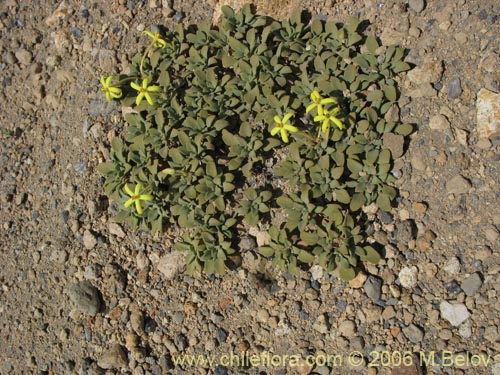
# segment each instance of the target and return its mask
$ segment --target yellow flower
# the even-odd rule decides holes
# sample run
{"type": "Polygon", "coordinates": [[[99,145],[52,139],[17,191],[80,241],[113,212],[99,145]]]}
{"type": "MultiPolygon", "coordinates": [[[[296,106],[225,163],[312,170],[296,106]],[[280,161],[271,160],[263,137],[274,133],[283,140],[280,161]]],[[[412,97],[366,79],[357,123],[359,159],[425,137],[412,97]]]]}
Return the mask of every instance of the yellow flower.
{"type": "Polygon", "coordinates": [[[337,104],[337,101],[333,98],[327,98],[323,99],[320,95],[318,91],[314,90],[311,94],[310,96],[313,103],[309,105],[306,109],[306,113],[308,113],[314,109],[315,108],[317,108],[317,114],[319,115],[323,115],[323,111],[324,111],[323,105],[331,103],[337,104]]]}
{"type": "Polygon", "coordinates": [[[160,32],[158,30],[157,32],[153,34],[152,32],[146,30],[142,32],[152,38],[152,45],[153,45],[158,48],[166,48],[167,46],[167,42],[160,36],[160,32]]]}
{"type": "Polygon", "coordinates": [[[342,130],[344,127],[341,121],[337,118],[334,116],[340,112],[340,109],[341,108],[337,107],[330,111],[328,110],[323,110],[323,114],[314,117],[314,121],[321,122],[322,122],[322,131],[325,132],[327,131],[330,125],[330,122],[333,122],[338,128],[342,130]]]}
{"type": "Polygon", "coordinates": [[[147,102],[151,105],[155,104],[154,103],[153,99],[151,98],[150,94],[159,92],[162,89],[158,86],[150,86],[148,87],[149,82],[147,78],[145,78],[142,82],[142,87],[137,84],[133,82],[131,83],[131,87],[138,91],[139,93],[136,99],[136,105],[140,104],[143,98],[146,98],[147,102]]]}
{"type": "Polygon", "coordinates": [[[133,192],[126,183],[124,187],[125,192],[131,197],[125,202],[124,207],[126,208],[130,207],[135,202],[135,207],[138,214],[143,214],[143,209],[141,205],[140,201],[149,201],[153,200],[153,196],[148,194],[140,194],[143,187],[142,183],[138,183],[133,192]]]}
{"type": "Polygon", "coordinates": [[[289,124],[288,122],[293,115],[294,117],[294,113],[288,113],[282,118],[284,119],[280,119],[278,116],[274,116],[275,126],[271,131],[271,135],[273,136],[280,132],[281,137],[284,142],[287,143],[289,142],[287,131],[294,133],[298,132],[299,130],[298,128],[289,124]]]}
{"type": "Polygon", "coordinates": [[[110,85],[113,77],[109,75],[106,79],[104,76],[100,76],[100,81],[103,87],[102,86],[101,90],[106,96],[107,101],[111,101],[112,98],[121,98],[122,94],[122,90],[120,88],[116,87],[110,85]]]}

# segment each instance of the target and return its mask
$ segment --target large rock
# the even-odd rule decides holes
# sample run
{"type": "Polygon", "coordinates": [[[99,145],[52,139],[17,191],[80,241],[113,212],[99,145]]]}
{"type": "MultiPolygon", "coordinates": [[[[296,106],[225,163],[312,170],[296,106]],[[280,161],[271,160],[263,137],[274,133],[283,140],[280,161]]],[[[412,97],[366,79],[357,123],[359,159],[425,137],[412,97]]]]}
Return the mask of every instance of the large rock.
{"type": "Polygon", "coordinates": [[[481,89],[478,94],[476,106],[477,112],[477,130],[480,138],[487,138],[494,135],[500,136],[500,95],[486,89],[481,89]]]}
{"type": "Polygon", "coordinates": [[[68,294],[70,299],[74,304],[77,310],[83,313],[91,316],[95,316],[99,312],[101,305],[99,294],[99,291],[88,281],[84,281],[71,285],[68,289],[68,294]]]}
{"type": "Polygon", "coordinates": [[[185,253],[177,251],[172,251],[172,252],[161,257],[157,266],[158,270],[162,273],[165,279],[169,280],[173,279],[176,275],[180,273],[185,264],[185,253]]]}
{"type": "Polygon", "coordinates": [[[465,305],[460,303],[458,304],[451,304],[447,301],[443,301],[440,305],[440,310],[442,318],[448,321],[452,326],[458,326],[467,320],[471,316],[465,305]]]}

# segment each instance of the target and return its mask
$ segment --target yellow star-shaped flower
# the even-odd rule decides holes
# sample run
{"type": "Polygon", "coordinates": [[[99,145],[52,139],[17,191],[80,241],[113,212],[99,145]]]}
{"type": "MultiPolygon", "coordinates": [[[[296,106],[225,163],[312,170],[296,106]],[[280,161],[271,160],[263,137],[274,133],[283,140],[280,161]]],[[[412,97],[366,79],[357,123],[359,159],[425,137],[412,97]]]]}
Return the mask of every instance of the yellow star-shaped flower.
{"type": "Polygon", "coordinates": [[[337,101],[333,98],[327,98],[323,99],[319,93],[318,91],[314,90],[311,94],[310,96],[313,103],[309,105],[306,109],[306,113],[312,112],[311,111],[315,108],[317,108],[317,114],[319,115],[323,115],[324,110],[323,106],[330,103],[337,104],[337,101]]]}
{"type": "Polygon", "coordinates": [[[344,127],[341,121],[337,118],[334,116],[340,112],[340,109],[341,108],[337,107],[332,110],[323,110],[322,114],[314,117],[314,121],[321,122],[322,122],[322,128],[321,128],[324,133],[329,129],[330,123],[334,123],[338,128],[342,130],[344,127]]]}
{"type": "Polygon", "coordinates": [[[278,116],[274,116],[275,126],[270,132],[272,136],[276,135],[279,132],[282,139],[285,143],[289,142],[287,131],[290,132],[295,133],[299,131],[300,130],[296,127],[288,123],[288,122],[293,115],[294,117],[294,113],[288,113],[282,118],[284,119],[280,119],[278,116]]]}
{"type": "Polygon", "coordinates": [[[158,31],[155,33],[151,33],[153,32],[149,31],[146,30],[142,33],[148,35],[151,39],[152,37],[152,45],[153,45],[158,48],[166,48],[167,46],[167,42],[160,36],[160,32],[158,31]]]}
{"type": "Polygon", "coordinates": [[[147,78],[145,78],[142,82],[142,87],[137,84],[133,82],[131,83],[131,87],[139,92],[139,93],[136,99],[136,105],[138,105],[142,102],[143,98],[146,98],[147,102],[151,105],[155,104],[150,94],[156,93],[160,91],[162,87],[156,86],[148,86],[149,82],[147,78]]]}
{"type": "Polygon", "coordinates": [[[122,97],[122,91],[121,89],[117,87],[111,86],[111,81],[113,77],[114,76],[108,76],[107,78],[101,75],[100,80],[100,81],[102,85],[101,91],[105,94],[107,101],[111,101],[113,97],[114,98],[118,98],[117,99],[122,97]]]}
{"type": "Polygon", "coordinates": [[[148,194],[140,194],[143,187],[142,183],[138,183],[135,188],[133,192],[127,183],[124,187],[125,192],[131,197],[125,202],[124,207],[127,208],[131,206],[131,205],[135,203],[135,207],[138,214],[143,215],[143,209],[140,201],[149,201],[153,200],[153,196],[148,194]]]}

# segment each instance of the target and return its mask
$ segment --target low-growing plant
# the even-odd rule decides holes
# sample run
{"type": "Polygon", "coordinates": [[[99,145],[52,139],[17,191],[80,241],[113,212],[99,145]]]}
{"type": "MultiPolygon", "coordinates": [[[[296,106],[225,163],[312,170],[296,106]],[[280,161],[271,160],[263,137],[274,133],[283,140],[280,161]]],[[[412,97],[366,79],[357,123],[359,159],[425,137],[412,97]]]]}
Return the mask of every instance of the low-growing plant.
{"type": "Polygon", "coordinates": [[[329,271],[337,271],[342,278],[348,280],[354,277],[362,262],[379,262],[377,246],[368,244],[364,231],[368,220],[361,208],[374,202],[381,210],[389,211],[398,191],[390,185],[393,181],[391,152],[383,146],[382,135],[392,133],[407,136],[412,132],[412,126],[386,120],[385,115],[398,99],[396,75],[410,68],[403,60],[404,50],[396,46],[381,46],[377,37],[363,34],[364,25],[353,16],[343,25],[318,20],[306,21],[303,13],[295,13],[290,19],[281,21],[255,14],[250,5],[245,5],[238,13],[225,5],[222,9],[225,18],[219,26],[205,25],[184,29],[180,26],[173,31],[144,31],[150,42],[143,52],[133,58],[130,73],[100,78],[106,100],[120,100],[125,110],[126,131],[111,141],[109,160],[98,166],[105,179],[104,188],[107,195],[121,204],[123,209],[116,218],[133,226],[159,231],[172,226],[180,227],[185,233],[174,248],[187,252],[187,270],[224,273],[229,256],[237,252],[237,238],[249,225],[267,229],[271,241],[258,249],[263,256],[271,258],[274,264],[293,273],[316,262],[329,271]],[[256,181],[265,181],[262,188],[255,185],[256,181]]]}

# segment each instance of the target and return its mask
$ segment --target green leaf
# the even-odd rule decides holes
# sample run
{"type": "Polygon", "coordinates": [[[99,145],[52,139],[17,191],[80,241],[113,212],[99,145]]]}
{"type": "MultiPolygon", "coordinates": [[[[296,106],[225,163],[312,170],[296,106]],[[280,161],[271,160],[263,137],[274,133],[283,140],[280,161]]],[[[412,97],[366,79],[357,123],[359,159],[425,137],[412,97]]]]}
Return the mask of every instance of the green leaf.
{"type": "Polygon", "coordinates": [[[116,165],[115,163],[110,161],[111,162],[106,162],[100,163],[97,167],[98,170],[101,175],[106,175],[114,171],[115,171],[116,165]]]}
{"type": "Polygon", "coordinates": [[[360,23],[360,20],[356,17],[353,16],[349,18],[345,25],[346,29],[349,33],[355,33],[360,23]]]}
{"type": "Polygon", "coordinates": [[[259,247],[259,253],[264,256],[267,257],[271,257],[273,256],[275,252],[273,248],[269,246],[263,246],[259,247]]]}
{"type": "Polygon", "coordinates": [[[413,131],[413,126],[409,124],[402,124],[398,126],[397,126],[394,132],[401,135],[406,136],[412,133],[413,131]]]}
{"type": "Polygon", "coordinates": [[[364,249],[366,253],[362,260],[367,261],[374,264],[378,263],[381,259],[381,257],[379,253],[371,246],[367,245],[369,246],[365,246],[364,249]]]}
{"type": "Polygon", "coordinates": [[[391,202],[390,197],[386,194],[379,194],[376,201],[376,205],[382,210],[387,212],[391,211],[391,202]]]}
{"type": "Polygon", "coordinates": [[[305,242],[308,246],[312,246],[316,245],[319,239],[319,237],[317,233],[311,232],[306,232],[304,231],[300,233],[301,240],[305,242]]]}
{"type": "Polygon", "coordinates": [[[340,189],[335,191],[335,196],[337,201],[341,203],[348,204],[350,203],[351,199],[351,197],[348,192],[344,189],[340,189]]]}
{"type": "Polygon", "coordinates": [[[354,269],[350,268],[339,268],[339,277],[345,281],[349,281],[353,279],[354,279],[355,275],[356,275],[354,269]]]}
{"type": "Polygon", "coordinates": [[[365,43],[369,52],[374,53],[379,47],[379,45],[377,39],[373,36],[368,36],[365,43]]]}
{"type": "Polygon", "coordinates": [[[364,205],[366,201],[365,197],[363,193],[357,193],[353,194],[350,204],[350,207],[351,211],[357,211],[364,205]]]}
{"type": "Polygon", "coordinates": [[[298,260],[303,263],[310,264],[314,261],[314,255],[304,250],[300,250],[297,257],[298,260]]]}

